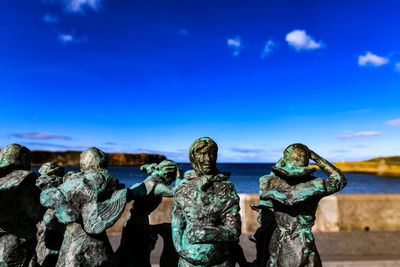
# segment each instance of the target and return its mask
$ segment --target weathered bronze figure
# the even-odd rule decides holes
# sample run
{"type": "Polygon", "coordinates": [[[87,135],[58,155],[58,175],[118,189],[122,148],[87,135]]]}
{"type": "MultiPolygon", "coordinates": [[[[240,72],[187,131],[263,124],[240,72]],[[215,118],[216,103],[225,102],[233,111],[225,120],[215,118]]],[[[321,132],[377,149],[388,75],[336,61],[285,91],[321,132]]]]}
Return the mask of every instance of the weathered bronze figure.
{"type": "Polygon", "coordinates": [[[229,174],[221,173],[218,170],[216,164],[218,148],[216,143],[212,139],[205,137],[197,140],[192,144],[189,150],[189,158],[194,170],[185,173],[185,178],[175,190],[174,199],[174,204],[172,214],[172,235],[175,248],[179,255],[179,266],[229,266],[229,255],[232,244],[237,244],[241,231],[241,224],[239,210],[239,198],[232,183],[228,182],[229,174]]]}
{"type": "Polygon", "coordinates": [[[264,176],[260,178],[260,199],[269,202],[266,205],[271,207],[275,215],[275,220],[277,226],[273,234],[269,247],[270,257],[267,266],[322,266],[311,229],[315,220],[315,213],[320,199],[343,189],[347,182],[345,177],[337,168],[302,144],[293,144],[286,148],[282,157],[269,175],[264,176]],[[328,179],[317,178],[313,175],[315,168],[307,167],[311,158],[319,167],[323,171],[328,175],[328,179]]]}
{"type": "MultiPolygon", "coordinates": [[[[53,209],[47,209],[40,224],[37,234],[37,244],[36,248],[37,262],[40,266],[48,267],[55,266],[57,262],[60,248],[62,243],[65,230],[65,225],[59,222],[56,217],[53,209]]],[[[57,187],[63,183],[62,179],[64,175],[64,168],[52,162],[44,163],[39,170],[40,175],[36,182],[36,186],[43,190],[57,187]]]]}
{"type": "Polygon", "coordinates": [[[276,227],[274,214],[271,201],[261,200],[258,205],[251,205],[251,208],[259,213],[257,220],[260,226],[257,230],[254,235],[249,237],[249,240],[256,243],[256,260],[252,263],[259,267],[265,267],[269,259],[270,255],[268,250],[270,241],[273,233],[276,227]]]}
{"type": "Polygon", "coordinates": [[[177,265],[178,257],[175,251],[171,249],[172,245],[171,229],[170,224],[166,224],[150,226],[148,217],[159,205],[162,201],[162,197],[173,197],[173,188],[169,186],[174,180],[181,180],[182,173],[180,168],[173,160],[165,160],[158,164],[149,164],[141,166],[141,170],[151,174],[143,182],[133,185],[129,191],[131,197],[135,201],[126,219],[122,234],[120,246],[117,251],[118,259],[118,266],[128,266],[151,267],[150,260],[150,254],[154,247],[157,240],[157,234],[162,235],[164,240],[164,247],[169,255],[165,255],[160,262],[160,266],[172,267],[177,265]]]}
{"type": "Polygon", "coordinates": [[[17,144],[13,144],[3,148],[0,153],[0,266],[27,266],[34,263],[35,248],[36,242],[35,234],[37,230],[35,225],[41,220],[44,211],[39,202],[40,189],[35,186],[36,174],[30,171],[31,161],[31,154],[30,150],[23,146],[17,144]]]}
{"type": "Polygon", "coordinates": [[[105,153],[95,147],[82,152],[80,159],[81,172],[70,174],[59,187],[45,190],[41,194],[41,203],[46,207],[54,210],[58,221],[66,225],[65,233],[56,266],[113,266],[115,263],[115,257],[108,239],[105,230],[113,225],[119,218],[123,212],[127,199],[127,190],[118,182],[117,178],[106,169],[108,162],[105,153]]]}

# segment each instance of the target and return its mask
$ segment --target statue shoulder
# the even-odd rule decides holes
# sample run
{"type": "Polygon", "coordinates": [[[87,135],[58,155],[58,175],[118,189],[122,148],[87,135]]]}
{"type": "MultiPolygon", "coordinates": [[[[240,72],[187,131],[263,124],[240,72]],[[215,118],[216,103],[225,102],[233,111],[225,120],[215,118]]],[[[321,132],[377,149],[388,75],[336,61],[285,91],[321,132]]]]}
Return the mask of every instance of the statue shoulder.
{"type": "Polygon", "coordinates": [[[265,175],[259,178],[259,185],[260,189],[270,188],[275,186],[281,184],[281,178],[280,178],[272,173],[271,174],[265,175]]]}
{"type": "Polygon", "coordinates": [[[19,186],[24,182],[25,183],[33,183],[33,186],[34,185],[37,178],[37,175],[33,172],[25,170],[14,170],[6,175],[6,176],[0,178],[0,191],[7,190],[18,187],[19,186]]]}

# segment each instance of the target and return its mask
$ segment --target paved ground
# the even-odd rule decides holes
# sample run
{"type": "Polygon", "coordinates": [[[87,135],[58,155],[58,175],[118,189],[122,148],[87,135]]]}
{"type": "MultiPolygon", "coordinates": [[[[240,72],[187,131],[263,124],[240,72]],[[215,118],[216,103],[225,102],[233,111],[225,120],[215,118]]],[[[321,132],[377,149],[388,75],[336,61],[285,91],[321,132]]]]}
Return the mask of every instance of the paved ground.
{"type": "MultiPolygon", "coordinates": [[[[400,266],[400,231],[387,231],[369,232],[355,231],[353,232],[319,233],[315,233],[316,243],[323,262],[325,267],[371,267],[375,266],[384,267],[400,266]]],[[[241,244],[248,262],[254,260],[256,253],[254,244],[248,240],[248,235],[243,234],[241,238],[241,244]]],[[[162,239],[160,238],[155,250],[153,251],[151,260],[155,267],[159,262],[159,258],[162,248],[162,239]]],[[[120,234],[110,234],[109,237],[114,249],[119,245],[120,234]]]]}

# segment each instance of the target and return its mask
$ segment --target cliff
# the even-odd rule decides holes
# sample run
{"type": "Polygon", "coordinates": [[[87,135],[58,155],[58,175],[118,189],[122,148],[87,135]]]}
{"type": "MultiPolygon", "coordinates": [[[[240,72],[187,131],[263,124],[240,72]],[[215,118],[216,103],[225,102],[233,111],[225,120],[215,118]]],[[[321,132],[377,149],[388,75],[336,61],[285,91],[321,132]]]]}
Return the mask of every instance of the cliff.
{"type": "Polygon", "coordinates": [[[356,162],[338,162],[332,163],[343,172],[349,172],[368,173],[375,174],[381,176],[400,177],[400,156],[395,156],[391,157],[379,157],[364,161],[356,162]]]}
{"type": "MultiPolygon", "coordinates": [[[[41,166],[43,163],[51,161],[64,166],[79,166],[80,151],[50,152],[52,151],[32,151],[32,166],[41,166]]],[[[153,163],[158,163],[167,158],[163,155],[143,153],[139,153],[135,154],[131,153],[107,153],[109,160],[109,166],[139,166],[144,164],[153,163]]]]}

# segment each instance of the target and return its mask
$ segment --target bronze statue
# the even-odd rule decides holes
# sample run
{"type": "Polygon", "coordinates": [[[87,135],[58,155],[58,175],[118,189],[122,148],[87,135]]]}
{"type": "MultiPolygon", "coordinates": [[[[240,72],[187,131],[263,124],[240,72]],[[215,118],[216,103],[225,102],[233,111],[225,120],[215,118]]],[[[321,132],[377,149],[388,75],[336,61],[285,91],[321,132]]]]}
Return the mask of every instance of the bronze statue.
{"type": "MultiPolygon", "coordinates": [[[[62,243],[65,230],[65,225],[59,222],[56,217],[53,209],[49,208],[46,211],[40,224],[37,234],[37,244],[36,248],[37,262],[40,266],[48,267],[55,266],[57,262],[60,248],[62,243]]],[[[43,190],[57,187],[63,183],[62,179],[64,175],[64,168],[52,162],[44,163],[39,170],[40,175],[36,182],[36,186],[43,190]]]]}
{"type": "Polygon", "coordinates": [[[26,266],[34,264],[36,239],[35,237],[37,229],[35,225],[41,220],[44,210],[41,206],[39,201],[40,189],[35,186],[36,174],[30,171],[31,163],[31,151],[24,146],[16,144],[12,144],[3,148],[0,152],[0,266],[26,266]]]}
{"type": "Polygon", "coordinates": [[[229,174],[219,172],[216,165],[218,148],[216,143],[208,137],[204,137],[197,140],[192,144],[189,150],[189,158],[194,170],[185,173],[185,178],[175,190],[174,197],[174,202],[172,214],[172,233],[174,245],[176,250],[179,255],[179,266],[229,266],[230,253],[232,245],[238,244],[241,231],[241,224],[239,210],[239,198],[232,183],[228,182],[229,174]]]}
{"type": "Polygon", "coordinates": [[[58,221],[66,225],[65,233],[56,266],[113,266],[115,263],[115,258],[105,230],[110,227],[119,219],[123,212],[127,199],[127,192],[123,185],[119,184],[118,179],[111,173],[107,169],[108,162],[106,154],[97,148],[91,148],[81,153],[80,160],[81,173],[71,173],[59,187],[45,190],[41,193],[41,203],[46,207],[54,210],[58,221]]]}
{"type": "Polygon", "coordinates": [[[344,188],[347,182],[345,177],[338,169],[304,145],[300,144],[294,144],[287,147],[283,153],[283,156],[272,170],[271,174],[261,177],[259,181],[260,187],[260,199],[264,201],[265,206],[270,208],[274,212],[276,224],[269,246],[270,257],[267,264],[269,266],[322,266],[311,229],[315,220],[315,213],[320,199],[326,196],[339,191],[344,188]],[[317,169],[308,167],[309,159],[313,160],[319,167],[323,171],[328,175],[328,179],[317,178],[313,174],[317,169]]]}
{"type": "Polygon", "coordinates": [[[164,249],[160,266],[172,267],[177,266],[178,258],[176,253],[172,248],[172,241],[170,224],[165,224],[150,226],[148,216],[158,207],[162,200],[162,197],[173,197],[173,188],[169,186],[174,180],[180,180],[182,174],[179,166],[173,160],[165,160],[158,164],[149,164],[141,166],[141,170],[151,174],[143,182],[133,185],[129,191],[131,197],[135,201],[128,215],[122,232],[121,243],[117,251],[118,259],[118,266],[128,266],[151,267],[150,260],[150,253],[154,248],[157,238],[158,233],[164,238],[164,249]]]}
{"type": "Polygon", "coordinates": [[[272,205],[271,201],[260,200],[260,203],[257,205],[252,204],[251,208],[259,213],[257,220],[260,225],[253,236],[249,236],[249,240],[256,244],[256,259],[252,264],[258,267],[265,267],[268,261],[270,256],[269,251],[269,245],[272,235],[275,230],[276,226],[275,221],[275,217],[273,212],[272,205]]]}

